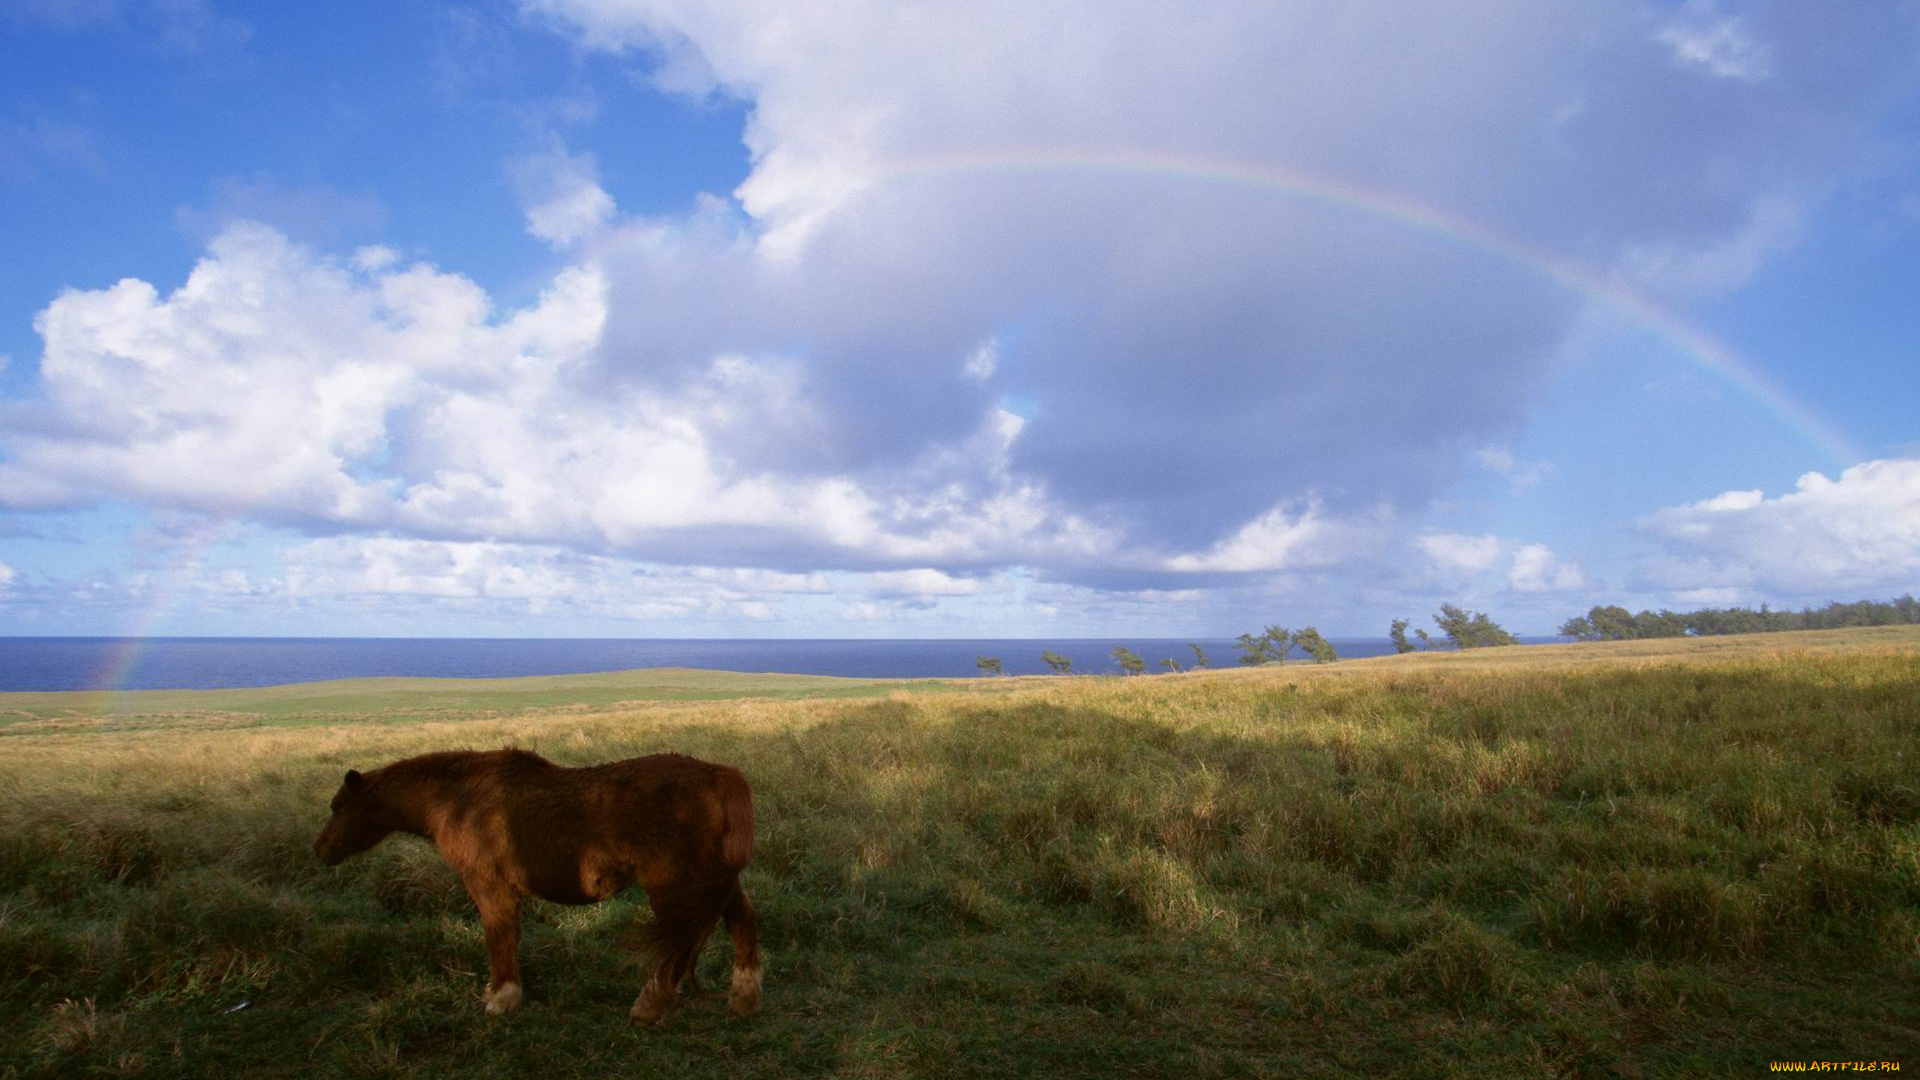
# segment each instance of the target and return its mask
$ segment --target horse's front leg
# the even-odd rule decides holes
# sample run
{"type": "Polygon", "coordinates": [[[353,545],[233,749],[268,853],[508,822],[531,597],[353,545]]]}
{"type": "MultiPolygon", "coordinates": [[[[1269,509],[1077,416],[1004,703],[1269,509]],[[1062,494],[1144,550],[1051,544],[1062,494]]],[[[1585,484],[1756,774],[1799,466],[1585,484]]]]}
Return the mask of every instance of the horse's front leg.
{"type": "Polygon", "coordinates": [[[518,959],[518,948],[520,933],[520,897],[511,887],[500,885],[477,887],[470,882],[469,889],[481,916],[488,953],[490,976],[488,989],[483,999],[488,1015],[498,1015],[510,1011],[521,1002],[523,995],[518,959]]]}

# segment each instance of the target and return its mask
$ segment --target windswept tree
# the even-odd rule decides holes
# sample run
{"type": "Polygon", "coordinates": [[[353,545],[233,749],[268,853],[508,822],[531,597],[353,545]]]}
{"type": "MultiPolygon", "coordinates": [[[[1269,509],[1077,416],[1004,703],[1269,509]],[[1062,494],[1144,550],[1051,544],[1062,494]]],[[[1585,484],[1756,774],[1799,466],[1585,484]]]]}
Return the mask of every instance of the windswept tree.
{"type": "Polygon", "coordinates": [[[1643,610],[1633,618],[1638,636],[1642,638],[1661,638],[1685,636],[1687,632],[1687,624],[1684,617],[1668,609],[1663,609],[1658,612],[1643,610]]]}
{"type": "Polygon", "coordinates": [[[1462,649],[1517,644],[1516,639],[1484,613],[1468,611],[1450,604],[1442,604],[1440,612],[1434,615],[1434,621],[1458,649],[1462,649]]]}
{"type": "Polygon", "coordinates": [[[1558,631],[1561,636],[1571,637],[1582,642],[1599,640],[1600,635],[1587,616],[1575,616],[1562,624],[1558,631]]]}
{"type": "Polygon", "coordinates": [[[1146,666],[1144,661],[1137,654],[1123,646],[1115,646],[1110,653],[1116,665],[1120,667],[1126,675],[1134,675],[1142,673],[1146,666]]]}
{"type": "Polygon", "coordinates": [[[1292,634],[1291,642],[1304,650],[1315,663],[1329,663],[1338,659],[1335,648],[1313,627],[1307,627],[1292,634]]]}
{"type": "Polygon", "coordinates": [[[1268,644],[1273,663],[1283,662],[1296,642],[1295,636],[1287,629],[1268,624],[1264,632],[1264,639],[1268,644]]]}
{"type": "Polygon", "coordinates": [[[1184,670],[1180,662],[1174,658],[1170,657],[1161,661],[1160,665],[1171,673],[1179,673],[1184,670]]]}
{"type": "Polygon", "coordinates": [[[1587,619],[1598,640],[1630,640],[1639,636],[1633,615],[1626,608],[1616,605],[1595,606],[1587,613],[1587,619]]]}
{"type": "Polygon", "coordinates": [[[1430,634],[1423,628],[1415,628],[1414,631],[1415,636],[1419,643],[1419,650],[1426,651],[1432,647],[1432,639],[1430,634]]]}
{"type": "Polygon", "coordinates": [[[1396,653],[1403,654],[1414,651],[1415,646],[1408,641],[1407,634],[1410,621],[1404,618],[1398,618],[1391,621],[1389,638],[1395,649],[1396,653]]]}
{"type": "Polygon", "coordinates": [[[1236,640],[1236,646],[1241,652],[1240,660],[1242,664],[1252,666],[1261,665],[1269,662],[1267,639],[1243,632],[1236,640]]]}
{"type": "Polygon", "coordinates": [[[1235,646],[1241,650],[1241,664],[1255,666],[1283,662],[1296,642],[1293,634],[1286,628],[1269,625],[1261,635],[1241,634],[1235,646]]]}
{"type": "Polygon", "coordinates": [[[982,656],[976,658],[976,666],[980,669],[982,676],[998,676],[1002,674],[1002,662],[999,658],[982,656]]]}
{"type": "Polygon", "coordinates": [[[1685,636],[1691,628],[1689,617],[1664,609],[1658,612],[1643,610],[1637,615],[1618,605],[1595,605],[1584,616],[1571,619],[1561,627],[1560,633],[1584,640],[1633,640],[1685,636]]]}
{"type": "Polygon", "coordinates": [[[1210,663],[1202,647],[1197,643],[1190,642],[1189,647],[1193,652],[1195,657],[1193,665],[1196,669],[1205,669],[1210,667],[1210,663]]]}
{"type": "Polygon", "coordinates": [[[1073,662],[1070,658],[1046,649],[1042,654],[1042,659],[1048,666],[1054,675],[1066,675],[1071,674],[1073,662]]]}

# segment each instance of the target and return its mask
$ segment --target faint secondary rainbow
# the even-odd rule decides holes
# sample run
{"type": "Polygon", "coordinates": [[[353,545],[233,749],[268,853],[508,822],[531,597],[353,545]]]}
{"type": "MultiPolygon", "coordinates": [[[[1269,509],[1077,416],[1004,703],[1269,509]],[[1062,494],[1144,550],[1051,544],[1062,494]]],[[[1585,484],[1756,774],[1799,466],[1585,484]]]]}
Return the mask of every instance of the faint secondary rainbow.
{"type": "Polygon", "coordinates": [[[1225,184],[1258,189],[1385,219],[1489,255],[1526,270],[1590,301],[1671,344],[1688,362],[1737,390],[1843,469],[1864,460],[1868,455],[1843,431],[1761,373],[1729,347],[1649,297],[1579,263],[1479,223],[1399,194],[1292,168],[1230,159],[1127,151],[1016,148],[977,153],[918,156],[884,163],[876,176],[881,182],[927,180],[971,174],[1102,172],[1225,184]]]}
{"type": "MultiPolygon", "coordinates": [[[[216,529],[209,529],[201,540],[180,545],[165,568],[150,576],[150,596],[130,625],[122,628],[122,632],[108,650],[104,660],[87,681],[85,689],[90,704],[102,720],[110,718],[117,695],[125,692],[123,685],[150,647],[153,632],[173,609],[179,597],[178,583],[197,565],[207,549],[215,543],[216,529]]],[[[218,514],[216,520],[224,522],[238,516],[233,510],[218,514]]]]}

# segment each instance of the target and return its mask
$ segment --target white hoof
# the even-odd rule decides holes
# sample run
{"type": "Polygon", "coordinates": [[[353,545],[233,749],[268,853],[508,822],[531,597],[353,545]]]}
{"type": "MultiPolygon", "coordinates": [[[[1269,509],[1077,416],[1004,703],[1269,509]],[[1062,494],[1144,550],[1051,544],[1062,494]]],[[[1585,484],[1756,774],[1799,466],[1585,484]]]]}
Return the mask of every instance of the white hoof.
{"type": "Polygon", "coordinates": [[[523,996],[522,986],[516,982],[507,982],[484,995],[485,1010],[488,1015],[500,1015],[512,1010],[521,1003],[523,996]]]}
{"type": "Polygon", "coordinates": [[[734,968],[729,993],[729,1011],[737,1016],[749,1016],[757,1011],[761,1002],[761,970],[758,966],[750,968],[734,968]]]}

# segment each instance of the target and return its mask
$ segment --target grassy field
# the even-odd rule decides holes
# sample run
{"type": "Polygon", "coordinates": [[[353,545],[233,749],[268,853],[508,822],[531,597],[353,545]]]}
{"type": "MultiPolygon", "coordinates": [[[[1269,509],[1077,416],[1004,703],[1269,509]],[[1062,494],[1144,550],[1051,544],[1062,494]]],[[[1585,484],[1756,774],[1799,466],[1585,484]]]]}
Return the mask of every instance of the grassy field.
{"type": "MultiPolygon", "coordinates": [[[[1910,629],[1511,649],[1169,676],[886,684],[673,672],[449,684],[366,682],[173,696],[0,695],[0,1076],[526,1077],[685,1076],[1755,1076],[1773,1059],[1898,1060],[1920,1069],[1920,632],[1910,629]],[[768,996],[759,1017],[731,1020],[718,997],[688,1003],[659,1029],[633,1030],[625,1015],[638,983],[627,947],[646,909],[636,893],[593,908],[535,907],[524,943],[527,1003],[504,1019],[483,1016],[481,933],[462,890],[426,845],[402,838],[328,871],[308,851],[342,771],[432,749],[511,744],[576,764],[673,749],[742,766],[756,785],[760,841],[746,883],[760,909],[768,996]]],[[[726,951],[716,943],[701,966],[707,983],[725,985],[726,951]]]]}
{"type": "Polygon", "coordinates": [[[937,690],[951,685],[937,680],[889,681],[778,674],[746,674],[679,668],[663,668],[580,675],[487,679],[365,678],[232,690],[146,690],[105,693],[0,693],[0,736],[70,730],[98,731],[155,728],[178,731],[182,725],[227,727],[325,725],[342,723],[410,722],[431,719],[474,720],[555,708],[606,709],[649,702],[882,696],[896,689],[937,690]]]}

